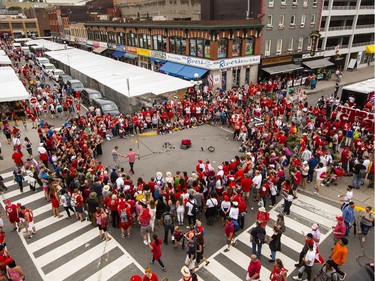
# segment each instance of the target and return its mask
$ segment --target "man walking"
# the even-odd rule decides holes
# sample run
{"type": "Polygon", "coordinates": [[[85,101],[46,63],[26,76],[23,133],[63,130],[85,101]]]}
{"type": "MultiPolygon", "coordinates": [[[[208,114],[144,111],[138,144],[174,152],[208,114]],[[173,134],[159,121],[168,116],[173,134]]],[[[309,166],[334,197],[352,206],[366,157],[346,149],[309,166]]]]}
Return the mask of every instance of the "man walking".
{"type": "Polygon", "coordinates": [[[122,157],[127,158],[129,159],[130,171],[133,175],[134,173],[134,165],[137,154],[138,156],[140,155],[139,152],[133,152],[131,147],[130,149],[129,147],[129,151],[127,155],[126,155],[122,157]]]}
{"type": "Polygon", "coordinates": [[[343,211],[342,216],[347,229],[346,230],[345,236],[349,236],[350,234],[350,229],[352,226],[355,219],[355,215],[354,210],[355,206],[354,202],[351,201],[348,205],[343,211]]]}
{"type": "Polygon", "coordinates": [[[123,155],[118,152],[118,148],[120,147],[116,146],[115,146],[111,153],[111,154],[113,158],[113,162],[114,160],[115,166],[116,168],[120,168],[120,164],[119,157],[124,157],[124,155],[123,155]]]}
{"type": "Polygon", "coordinates": [[[251,231],[250,235],[250,239],[252,243],[252,253],[257,256],[258,260],[260,258],[261,254],[262,245],[265,241],[265,239],[266,233],[265,228],[262,227],[260,222],[258,221],[256,221],[256,225],[251,231]]]}
{"type": "Polygon", "coordinates": [[[255,254],[253,254],[250,256],[251,260],[247,271],[246,281],[255,280],[260,280],[260,276],[261,266],[260,260],[258,258],[255,254]]]}
{"type": "Polygon", "coordinates": [[[336,271],[338,274],[342,276],[339,280],[344,280],[346,275],[347,274],[342,271],[341,272],[341,267],[344,263],[345,264],[348,253],[348,250],[346,246],[348,244],[348,240],[345,238],[341,238],[340,240],[335,246],[330,257],[330,258],[333,263],[333,267],[336,271]]]}
{"type": "Polygon", "coordinates": [[[162,214],[163,223],[164,227],[164,241],[163,241],[165,245],[168,245],[168,232],[171,232],[172,237],[173,236],[174,228],[174,223],[173,216],[170,211],[170,207],[168,204],[167,209],[167,211],[162,214]]]}
{"type": "Polygon", "coordinates": [[[302,280],[302,276],[305,271],[307,275],[307,277],[305,280],[311,281],[311,276],[312,266],[313,268],[316,253],[313,244],[309,244],[308,247],[308,251],[302,261],[302,266],[299,268],[297,276],[293,276],[293,280],[302,280]]]}

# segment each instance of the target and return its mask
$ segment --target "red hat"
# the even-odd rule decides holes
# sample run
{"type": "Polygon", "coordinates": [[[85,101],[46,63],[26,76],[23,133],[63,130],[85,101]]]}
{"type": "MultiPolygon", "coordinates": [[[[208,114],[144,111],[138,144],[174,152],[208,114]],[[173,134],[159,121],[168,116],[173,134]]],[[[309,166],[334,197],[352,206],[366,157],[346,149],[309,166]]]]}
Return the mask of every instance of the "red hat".
{"type": "Polygon", "coordinates": [[[137,275],[135,275],[131,277],[130,280],[131,281],[142,281],[143,280],[141,276],[137,275]]]}
{"type": "Polygon", "coordinates": [[[7,205],[9,203],[11,203],[11,201],[12,200],[8,199],[6,201],[7,205]]]}
{"type": "Polygon", "coordinates": [[[341,216],[336,216],[336,220],[341,221],[343,221],[343,217],[341,216]]]}
{"type": "Polygon", "coordinates": [[[204,162],[202,160],[198,160],[198,163],[202,164],[204,162]]]}
{"type": "Polygon", "coordinates": [[[224,197],[224,201],[229,201],[229,196],[225,195],[224,197]]]}

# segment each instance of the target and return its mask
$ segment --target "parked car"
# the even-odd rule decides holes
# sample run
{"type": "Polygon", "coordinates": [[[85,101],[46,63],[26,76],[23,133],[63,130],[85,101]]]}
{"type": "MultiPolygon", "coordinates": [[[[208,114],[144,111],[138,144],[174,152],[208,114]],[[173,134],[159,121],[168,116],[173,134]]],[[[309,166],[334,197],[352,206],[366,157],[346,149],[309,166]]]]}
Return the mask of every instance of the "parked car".
{"type": "Polygon", "coordinates": [[[50,62],[47,58],[42,57],[38,57],[37,59],[36,57],[36,63],[41,69],[42,67],[42,65],[47,63],[51,63],[50,62]]]}
{"type": "Polygon", "coordinates": [[[59,76],[65,74],[63,70],[59,69],[54,69],[53,71],[52,69],[51,78],[52,80],[56,82],[58,82],[59,76]]]}
{"type": "Polygon", "coordinates": [[[92,102],[92,106],[96,107],[94,108],[100,108],[102,115],[111,114],[109,115],[115,116],[119,114],[119,109],[115,103],[109,100],[103,99],[93,99],[92,102]]]}
{"type": "Polygon", "coordinates": [[[50,63],[44,63],[46,64],[42,64],[42,69],[44,73],[48,76],[52,73],[52,70],[56,69],[54,65],[50,63]]]}
{"type": "Polygon", "coordinates": [[[103,97],[101,93],[98,91],[94,89],[88,88],[86,88],[81,91],[81,96],[82,102],[86,105],[91,105],[93,99],[98,99],[103,97]]]}
{"type": "Polygon", "coordinates": [[[61,88],[65,87],[68,81],[73,79],[70,75],[64,74],[60,74],[58,78],[58,81],[57,81],[61,88]]]}
{"type": "Polygon", "coordinates": [[[69,86],[72,90],[72,92],[80,91],[81,92],[84,88],[84,87],[80,80],[74,79],[70,79],[72,80],[68,80],[66,85],[69,86]]]}

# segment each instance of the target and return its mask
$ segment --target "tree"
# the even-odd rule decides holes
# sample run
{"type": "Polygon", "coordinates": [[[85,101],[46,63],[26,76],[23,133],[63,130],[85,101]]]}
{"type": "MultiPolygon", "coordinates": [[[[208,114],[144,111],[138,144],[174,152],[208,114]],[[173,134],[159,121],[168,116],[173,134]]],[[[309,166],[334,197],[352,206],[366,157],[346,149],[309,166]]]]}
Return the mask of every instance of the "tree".
{"type": "Polygon", "coordinates": [[[10,11],[18,11],[22,10],[22,7],[16,6],[12,6],[7,9],[10,11]]]}

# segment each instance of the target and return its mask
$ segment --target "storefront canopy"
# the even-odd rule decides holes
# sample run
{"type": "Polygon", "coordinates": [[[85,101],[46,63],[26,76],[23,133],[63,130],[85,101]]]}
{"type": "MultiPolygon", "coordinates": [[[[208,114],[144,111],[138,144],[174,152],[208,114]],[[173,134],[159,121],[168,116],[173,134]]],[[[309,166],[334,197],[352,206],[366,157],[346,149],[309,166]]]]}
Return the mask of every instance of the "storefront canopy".
{"type": "Polygon", "coordinates": [[[8,56],[1,56],[0,54],[0,65],[12,65],[12,63],[8,56]]]}
{"type": "Polygon", "coordinates": [[[108,48],[103,47],[100,47],[93,49],[93,52],[99,54],[100,54],[106,50],[108,48]]]}
{"type": "Polygon", "coordinates": [[[316,59],[318,60],[314,60],[303,62],[302,63],[309,68],[312,69],[326,68],[327,67],[334,66],[334,63],[331,62],[327,59],[316,59]]]}
{"type": "Polygon", "coordinates": [[[368,45],[366,48],[365,52],[368,54],[374,54],[375,52],[375,45],[368,45]]]}
{"type": "Polygon", "coordinates": [[[284,64],[286,65],[282,65],[270,67],[262,68],[262,70],[270,74],[270,75],[274,75],[284,73],[288,73],[296,70],[300,70],[304,68],[303,67],[293,64],[284,64]]]}
{"type": "Polygon", "coordinates": [[[125,96],[135,97],[150,93],[157,95],[185,89],[192,86],[191,82],[139,67],[111,59],[104,56],[99,56],[89,52],[77,49],[64,50],[53,52],[46,52],[47,56],[68,66],[72,69],[86,76],[100,84],[104,85],[125,96]],[[127,81],[129,81],[130,93],[127,88],[127,81]]]}
{"type": "Polygon", "coordinates": [[[192,80],[200,78],[205,74],[208,70],[200,68],[169,62],[166,62],[160,69],[160,71],[168,74],[186,79],[192,80]]]}
{"type": "Polygon", "coordinates": [[[125,52],[120,51],[116,51],[112,53],[112,57],[113,56],[117,58],[120,58],[124,56],[125,52]]]}
{"type": "Polygon", "coordinates": [[[4,50],[0,50],[0,56],[6,56],[6,54],[4,50]]]}
{"type": "Polygon", "coordinates": [[[14,71],[12,67],[5,66],[7,67],[0,67],[0,84],[2,89],[0,93],[0,102],[8,102],[28,99],[29,95],[22,83],[14,71]]]}

